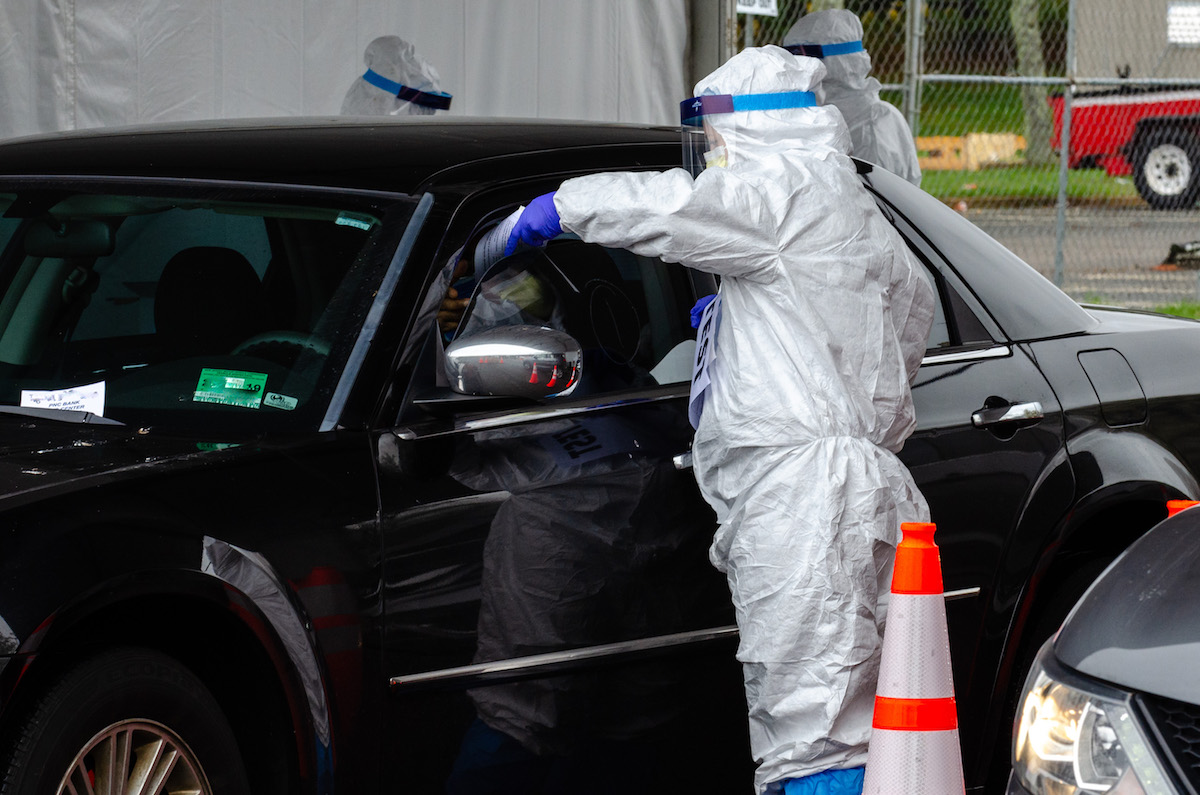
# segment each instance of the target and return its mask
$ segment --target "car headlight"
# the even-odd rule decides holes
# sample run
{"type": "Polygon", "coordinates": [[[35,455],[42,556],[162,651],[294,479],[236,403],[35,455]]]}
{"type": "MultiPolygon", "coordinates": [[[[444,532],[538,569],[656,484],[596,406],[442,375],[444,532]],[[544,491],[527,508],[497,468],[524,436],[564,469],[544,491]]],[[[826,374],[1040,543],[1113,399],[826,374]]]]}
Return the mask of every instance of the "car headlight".
{"type": "Polygon", "coordinates": [[[1110,793],[1114,795],[1156,795],[1174,793],[1130,707],[1130,694],[1075,675],[1054,662],[1050,641],[1041,650],[1024,686],[1014,742],[1014,772],[1025,788],[1036,795],[1083,795],[1087,793],[1110,793]]]}

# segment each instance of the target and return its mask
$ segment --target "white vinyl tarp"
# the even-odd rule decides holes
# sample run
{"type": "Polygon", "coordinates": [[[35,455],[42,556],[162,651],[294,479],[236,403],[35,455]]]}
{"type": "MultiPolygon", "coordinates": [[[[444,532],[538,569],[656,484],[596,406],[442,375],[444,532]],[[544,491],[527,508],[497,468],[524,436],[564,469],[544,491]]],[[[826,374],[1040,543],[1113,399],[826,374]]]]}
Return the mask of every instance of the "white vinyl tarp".
{"type": "Polygon", "coordinates": [[[364,72],[363,51],[376,36],[391,34],[408,40],[440,72],[442,90],[454,95],[450,115],[531,117],[678,124],[678,103],[691,93],[687,78],[688,0],[249,0],[2,0],[0,14],[0,138],[31,133],[157,121],[337,114],[350,83],[364,72]]]}

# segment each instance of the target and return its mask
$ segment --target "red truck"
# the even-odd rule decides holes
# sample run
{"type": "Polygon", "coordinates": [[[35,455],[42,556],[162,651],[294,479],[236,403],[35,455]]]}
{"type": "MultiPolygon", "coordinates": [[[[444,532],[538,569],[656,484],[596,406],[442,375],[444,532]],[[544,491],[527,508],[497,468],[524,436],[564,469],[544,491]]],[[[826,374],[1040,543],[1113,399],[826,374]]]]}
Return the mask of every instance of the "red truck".
{"type": "MultiPolygon", "coordinates": [[[[1111,176],[1131,175],[1141,197],[1155,209],[1188,209],[1200,198],[1200,88],[1143,89],[1122,87],[1118,89],[1075,94],[1073,99],[1069,164],[1073,168],[1103,168],[1111,176]]],[[[1063,95],[1050,95],[1054,118],[1053,147],[1061,150],[1063,95]]]]}

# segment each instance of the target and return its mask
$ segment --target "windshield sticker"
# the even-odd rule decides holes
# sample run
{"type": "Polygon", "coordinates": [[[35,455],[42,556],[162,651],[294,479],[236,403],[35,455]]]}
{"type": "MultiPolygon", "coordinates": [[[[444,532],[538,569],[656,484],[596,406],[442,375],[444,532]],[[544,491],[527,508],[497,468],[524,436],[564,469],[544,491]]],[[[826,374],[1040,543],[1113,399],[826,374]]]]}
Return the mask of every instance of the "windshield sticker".
{"type": "Polygon", "coordinates": [[[193,398],[195,402],[215,403],[258,409],[262,402],[267,375],[260,373],[204,368],[201,373],[193,398]]]}
{"type": "Polygon", "coordinates": [[[375,220],[369,216],[346,212],[340,212],[335,221],[336,225],[348,226],[365,231],[369,231],[375,225],[375,220]]]}
{"type": "Polygon", "coordinates": [[[98,416],[103,416],[105,400],[105,381],[88,385],[57,390],[21,390],[20,406],[46,409],[89,412],[98,416]]]}
{"type": "Polygon", "coordinates": [[[264,405],[288,411],[294,410],[298,404],[297,398],[283,395],[269,391],[265,396],[264,401],[264,405]]]}

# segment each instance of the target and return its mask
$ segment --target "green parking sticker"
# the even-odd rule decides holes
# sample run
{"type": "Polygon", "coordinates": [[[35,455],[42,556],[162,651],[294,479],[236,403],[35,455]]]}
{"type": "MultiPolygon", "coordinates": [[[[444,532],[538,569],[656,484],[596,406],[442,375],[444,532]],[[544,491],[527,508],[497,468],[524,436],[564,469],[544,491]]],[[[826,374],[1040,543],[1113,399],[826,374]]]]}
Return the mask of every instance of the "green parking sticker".
{"type": "Polygon", "coordinates": [[[246,407],[256,409],[260,407],[263,398],[267,375],[262,373],[204,368],[201,373],[193,398],[194,402],[201,402],[246,407]]]}

